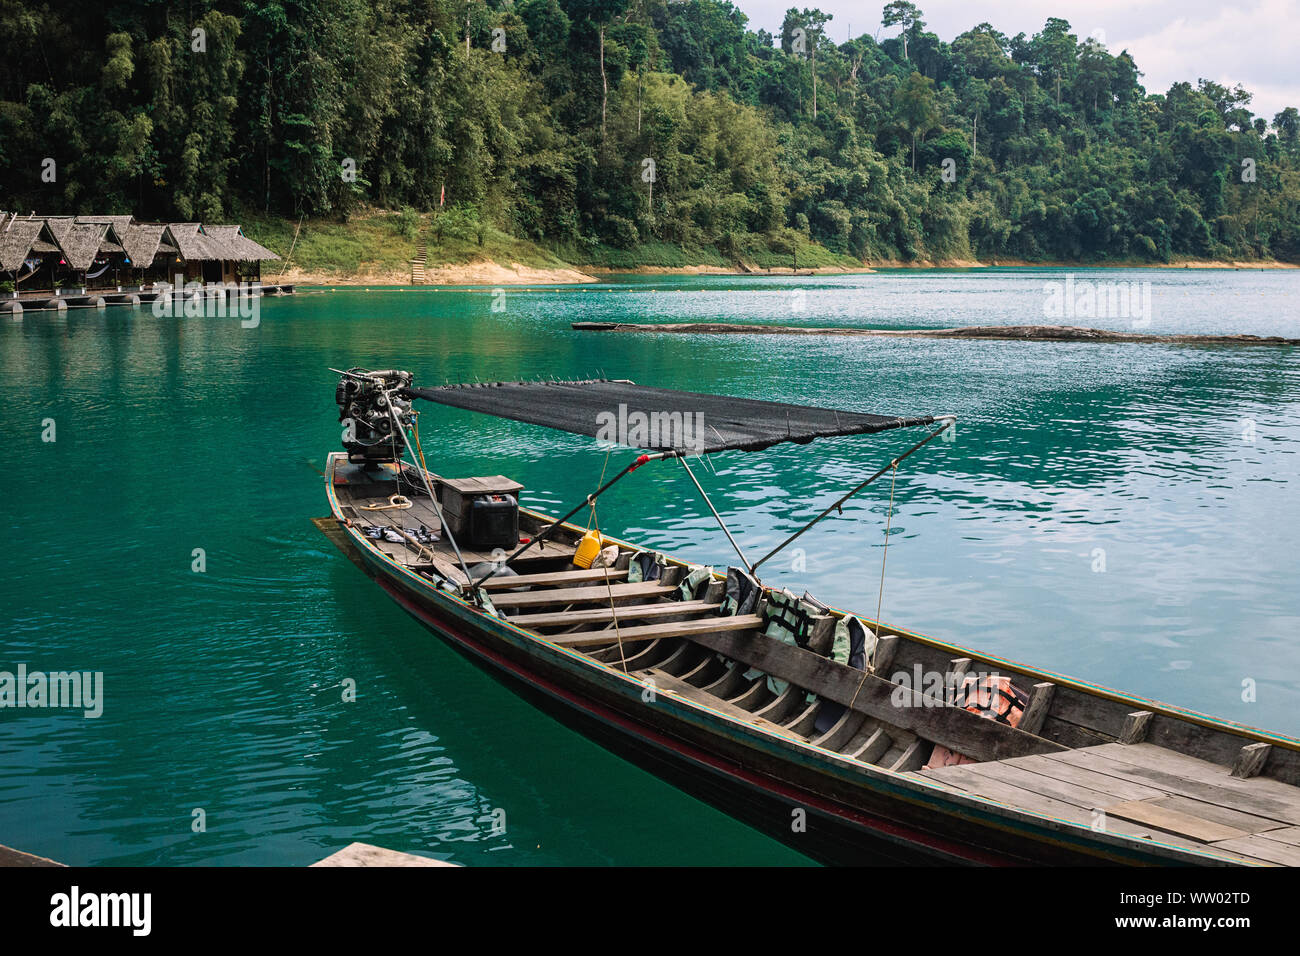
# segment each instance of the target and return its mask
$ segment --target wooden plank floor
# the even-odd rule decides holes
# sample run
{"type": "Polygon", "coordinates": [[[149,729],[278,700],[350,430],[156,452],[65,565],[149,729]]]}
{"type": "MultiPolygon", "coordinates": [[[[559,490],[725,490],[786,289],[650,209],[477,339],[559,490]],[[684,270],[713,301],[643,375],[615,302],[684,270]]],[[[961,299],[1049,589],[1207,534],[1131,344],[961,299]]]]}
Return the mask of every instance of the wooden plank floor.
{"type": "MultiPolygon", "coordinates": [[[[422,526],[435,533],[440,533],[441,525],[428,498],[416,496],[410,498],[412,505],[410,509],[373,511],[362,510],[362,506],[389,504],[387,498],[364,497],[353,499],[347,496],[346,489],[339,489],[341,503],[353,505],[361,522],[379,526],[403,529],[422,526]]],[[[549,540],[540,544],[534,541],[513,563],[521,568],[531,561],[553,559],[571,559],[576,551],[575,546],[549,540]]],[[[385,542],[381,540],[378,547],[396,560],[409,565],[428,564],[417,556],[415,549],[411,545],[385,542]]],[[[441,557],[446,558],[452,566],[457,566],[455,555],[450,543],[444,535],[429,547],[441,557]]],[[[495,554],[462,547],[462,554],[468,566],[494,560],[495,554]]]]}
{"type": "Polygon", "coordinates": [[[1098,811],[1104,813],[1106,830],[1235,857],[1248,862],[1300,866],[1300,789],[1265,776],[1243,779],[1231,776],[1232,769],[1147,743],[1127,745],[1112,743],[1062,752],[917,771],[916,775],[936,783],[1032,811],[1081,823],[1091,823],[1098,811]]]}

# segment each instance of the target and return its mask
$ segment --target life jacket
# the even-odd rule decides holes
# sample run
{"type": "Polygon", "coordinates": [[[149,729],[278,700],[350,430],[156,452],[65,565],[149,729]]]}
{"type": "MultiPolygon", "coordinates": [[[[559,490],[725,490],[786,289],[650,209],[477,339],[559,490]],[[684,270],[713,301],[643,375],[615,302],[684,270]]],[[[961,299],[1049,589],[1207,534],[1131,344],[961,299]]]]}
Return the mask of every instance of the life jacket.
{"type": "Polygon", "coordinates": [[[677,595],[677,600],[682,601],[700,600],[704,598],[713,579],[713,566],[691,565],[688,571],[678,588],[677,595]]]}
{"type": "Polygon", "coordinates": [[[803,648],[807,646],[815,619],[825,616],[818,612],[816,607],[796,597],[787,588],[779,592],[773,591],[769,592],[764,616],[766,622],[765,631],[766,635],[780,641],[803,648]]]}
{"type": "Polygon", "coordinates": [[[756,578],[745,571],[734,567],[728,567],[724,599],[719,613],[726,616],[753,614],[762,592],[761,587],[756,578]]]}
{"type": "MultiPolygon", "coordinates": [[[[796,597],[788,588],[778,591],[772,590],[767,593],[767,602],[763,612],[765,636],[799,648],[808,649],[814,627],[829,616],[826,607],[806,593],[803,598],[796,597]]],[[[775,694],[785,693],[787,682],[768,674],[767,679],[768,688],[775,694]]],[[[817,696],[809,690],[806,698],[810,703],[817,696]]]]}
{"type": "MultiPolygon", "coordinates": [[[[957,703],[965,709],[988,719],[993,719],[1012,727],[1018,726],[1028,703],[1028,696],[1013,685],[1007,676],[987,676],[979,680],[969,680],[958,689],[957,703]]],[[[929,759],[923,769],[936,769],[941,767],[978,762],[936,743],[929,759]]]]}
{"type": "Polygon", "coordinates": [[[1013,686],[1008,676],[987,676],[977,681],[969,681],[959,689],[959,702],[967,710],[998,721],[1012,727],[1018,726],[1028,704],[1028,696],[1013,686]]]}
{"type": "Polygon", "coordinates": [[[667,566],[666,562],[662,555],[656,552],[646,551],[636,551],[630,558],[627,579],[628,583],[651,582],[659,580],[667,566]]]}
{"type": "Polygon", "coordinates": [[[856,616],[844,615],[836,624],[830,658],[835,661],[860,670],[865,669],[868,658],[874,650],[877,636],[856,616]]]}

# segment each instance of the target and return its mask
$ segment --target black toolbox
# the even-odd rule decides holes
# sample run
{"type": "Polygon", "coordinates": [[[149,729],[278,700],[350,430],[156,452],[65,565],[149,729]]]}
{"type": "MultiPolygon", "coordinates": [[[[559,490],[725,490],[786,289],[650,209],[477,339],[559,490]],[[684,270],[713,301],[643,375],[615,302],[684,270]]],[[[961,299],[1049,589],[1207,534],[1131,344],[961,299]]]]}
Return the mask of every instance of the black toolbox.
{"type": "Polygon", "coordinates": [[[512,550],[519,544],[518,505],[516,495],[524,486],[503,476],[439,479],[439,498],[447,525],[461,547],[477,551],[489,552],[497,548],[512,550]]]}

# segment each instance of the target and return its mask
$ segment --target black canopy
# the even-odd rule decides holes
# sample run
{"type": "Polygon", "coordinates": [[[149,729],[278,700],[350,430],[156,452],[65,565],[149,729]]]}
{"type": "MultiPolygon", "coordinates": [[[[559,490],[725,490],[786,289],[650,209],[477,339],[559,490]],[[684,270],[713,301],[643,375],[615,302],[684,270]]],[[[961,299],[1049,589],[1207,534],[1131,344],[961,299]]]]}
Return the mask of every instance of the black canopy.
{"type": "Polygon", "coordinates": [[[467,384],[407,389],[406,394],[446,405],[576,433],[652,451],[680,450],[695,453],[709,453],[731,449],[753,451],[786,441],[805,443],[820,437],[861,434],[934,423],[933,416],[893,417],[643,386],[620,380],[467,384]]]}

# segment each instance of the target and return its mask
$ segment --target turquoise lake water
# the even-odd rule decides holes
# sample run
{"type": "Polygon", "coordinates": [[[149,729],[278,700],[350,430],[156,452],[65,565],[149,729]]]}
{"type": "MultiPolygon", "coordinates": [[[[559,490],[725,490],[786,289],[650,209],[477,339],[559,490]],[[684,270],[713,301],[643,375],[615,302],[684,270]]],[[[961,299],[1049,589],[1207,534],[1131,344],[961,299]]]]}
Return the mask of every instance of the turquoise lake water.
{"type": "MultiPolygon", "coordinates": [[[[308,519],[327,512],[317,469],[339,441],[332,367],[411,368],[419,382],[598,377],[882,413],[960,415],[955,442],[932,442],[898,476],[882,618],[944,640],[1267,729],[1300,736],[1300,505],[1300,356],[1295,349],[739,336],[646,336],[572,332],[573,320],[709,321],[903,328],[1052,321],[1154,332],[1247,333],[1300,337],[1300,274],[1292,272],[1074,270],[1074,281],[1149,283],[1149,316],[1044,318],[1060,270],[999,269],[814,278],[636,277],[589,287],[349,291],[264,301],[256,329],[232,319],[168,318],[120,309],[0,318],[0,414],[9,465],[0,560],[0,669],[102,671],[104,714],[0,709],[0,842],[74,864],[306,864],[356,840],[476,865],[721,863],[790,865],[807,859],[621,760],[532,708],[427,634],[322,538],[308,519]],[[341,700],[346,679],[356,681],[356,702],[341,700]],[[192,571],[194,549],[204,549],[206,571],[192,571]],[[206,832],[193,832],[194,810],[204,811],[206,832]]],[[[719,457],[697,473],[751,557],[761,553],[917,436],[896,432],[719,457]]],[[[588,439],[427,405],[421,426],[431,469],[448,474],[509,474],[525,484],[525,503],[562,512],[595,487],[606,456],[588,439]]],[[[765,580],[874,614],[889,486],[881,481],[765,571],[765,580]]],[[[731,549],[676,466],[643,469],[603,498],[602,529],[704,563],[728,564],[731,549]]]]}

